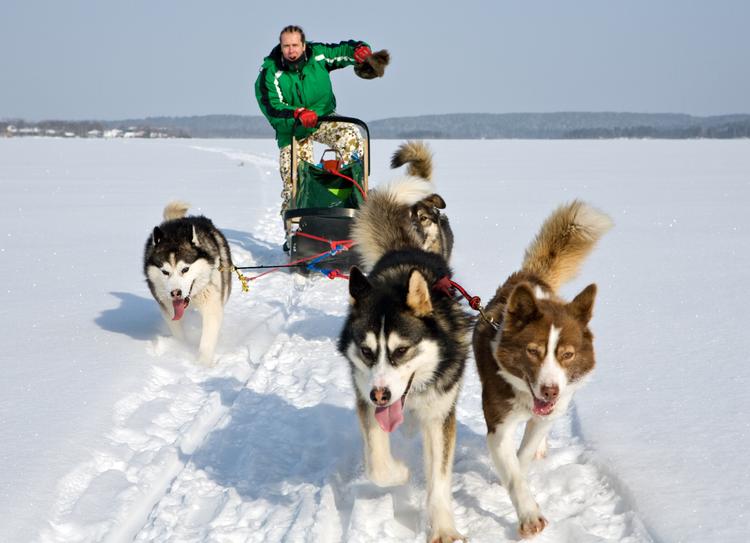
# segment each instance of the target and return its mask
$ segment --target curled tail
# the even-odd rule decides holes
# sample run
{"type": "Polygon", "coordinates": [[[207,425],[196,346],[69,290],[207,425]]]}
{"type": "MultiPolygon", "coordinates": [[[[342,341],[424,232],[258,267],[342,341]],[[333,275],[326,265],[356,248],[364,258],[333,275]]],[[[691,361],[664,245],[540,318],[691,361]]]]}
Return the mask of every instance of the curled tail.
{"type": "Polygon", "coordinates": [[[164,209],[163,214],[164,220],[173,220],[185,217],[189,208],[190,204],[182,201],[173,201],[168,203],[164,209]]]}
{"type": "Polygon", "coordinates": [[[408,141],[401,145],[394,153],[391,160],[391,168],[397,168],[408,163],[407,175],[418,177],[429,181],[432,177],[432,154],[428,147],[424,142],[418,141],[408,141]]]}
{"type": "Polygon", "coordinates": [[[609,216],[578,200],[560,207],[547,218],[536,237],[526,249],[522,269],[537,276],[548,284],[555,293],[559,287],[576,276],[583,261],[599,240],[614,225],[609,216]]]}

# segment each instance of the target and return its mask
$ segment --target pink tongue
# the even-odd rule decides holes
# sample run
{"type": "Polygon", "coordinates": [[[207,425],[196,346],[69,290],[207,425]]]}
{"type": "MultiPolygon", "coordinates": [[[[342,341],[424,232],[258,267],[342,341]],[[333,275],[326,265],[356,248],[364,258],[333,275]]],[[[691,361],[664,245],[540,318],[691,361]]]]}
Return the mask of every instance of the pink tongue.
{"type": "Polygon", "coordinates": [[[184,298],[173,299],[174,316],[172,320],[180,320],[183,315],[186,308],[188,304],[184,298]]]}
{"type": "Polygon", "coordinates": [[[534,396],[534,403],[533,410],[534,414],[543,416],[549,414],[553,409],[555,404],[550,402],[546,402],[538,399],[534,396]]]}
{"type": "Polygon", "coordinates": [[[403,413],[403,400],[399,400],[387,407],[377,407],[375,410],[375,417],[382,429],[386,432],[391,432],[397,428],[404,420],[403,413]]]}

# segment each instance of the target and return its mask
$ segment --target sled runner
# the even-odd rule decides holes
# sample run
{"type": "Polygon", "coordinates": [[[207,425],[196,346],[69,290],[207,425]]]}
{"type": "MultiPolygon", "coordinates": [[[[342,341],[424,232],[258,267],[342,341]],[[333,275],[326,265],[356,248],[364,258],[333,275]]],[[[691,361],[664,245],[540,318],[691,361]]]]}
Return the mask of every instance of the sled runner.
{"type": "Polygon", "coordinates": [[[283,216],[291,262],[308,262],[307,271],[314,270],[325,272],[332,270],[347,270],[357,262],[355,253],[348,250],[352,244],[349,232],[353,217],[366,197],[368,188],[369,162],[369,129],[363,121],[357,118],[336,116],[321,116],[318,122],[339,122],[356,124],[364,130],[365,135],[363,156],[345,165],[334,149],[325,149],[318,164],[314,164],[298,159],[298,143],[293,137],[291,152],[292,193],[289,205],[283,216]]]}

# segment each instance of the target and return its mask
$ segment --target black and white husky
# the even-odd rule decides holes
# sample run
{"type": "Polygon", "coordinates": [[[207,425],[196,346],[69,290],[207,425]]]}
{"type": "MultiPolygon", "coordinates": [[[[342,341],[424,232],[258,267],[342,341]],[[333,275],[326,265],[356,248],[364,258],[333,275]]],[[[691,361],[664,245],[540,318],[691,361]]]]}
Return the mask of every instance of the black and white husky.
{"type": "Polygon", "coordinates": [[[161,312],[173,335],[179,339],[184,339],[181,320],[185,310],[189,305],[195,307],[202,314],[202,329],[198,358],[201,363],[212,364],[223,316],[223,307],[230,295],[232,266],[230,249],[226,239],[208,218],[201,216],[186,216],[188,204],[181,202],[170,202],[165,208],[163,214],[164,222],[154,228],[146,243],[144,258],[144,272],[149,289],[160,307],[161,312]]]}
{"type": "Polygon", "coordinates": [[[408,177],[372,193],[354,221],[353,236],[366,263],[374,262],[368,277],[356,267],[351,269],[349,287],[351,302],[348,316],[339,340],[339,350],[349,360],[357,402],[357,409],[363,438],[367,476],[378,486],[402,485],[408,480],[408,468],[391,455],[389,434],[401,424],[405,416],[415,417],[423,431],[428,514],[431,526],[429,541],[448,542],[464,539],[454,526],[451,490],[452,468],[456,434],[456,405],[469,347],[468,332],[472,321],[451,296],[433,288],[437,282],[452,273],[442,252],[425,251],[425,239],[415,229],[411,215],[414,204],[431,195],[431,184],[423,178],[408,177]]]}

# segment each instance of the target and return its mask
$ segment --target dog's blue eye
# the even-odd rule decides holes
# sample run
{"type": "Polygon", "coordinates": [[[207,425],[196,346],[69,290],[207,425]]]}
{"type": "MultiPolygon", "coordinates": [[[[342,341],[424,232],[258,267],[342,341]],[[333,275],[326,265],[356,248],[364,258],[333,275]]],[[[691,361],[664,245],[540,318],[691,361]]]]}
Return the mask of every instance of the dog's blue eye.
{"type": "Polygon", "coordinates": [[[368,347],[364,346],[361,347],[361,352],[364,358],[368,359],[369,360],[373,359],[374,355],[372,350],[368,347]]]}
{"type": "Polygon", "coordinates": [[[183,274],[188,272],[189,268],[189,267],[185,266],[187,267],[185,267],[181,270],[181,274],[182,272],[183,274]]]}
{"type": "Polygon", "coordinates": [[[161,270],[163,274],[163,275],[168,276],[169,274],[169,272],[165,270],[161,270]]]}

